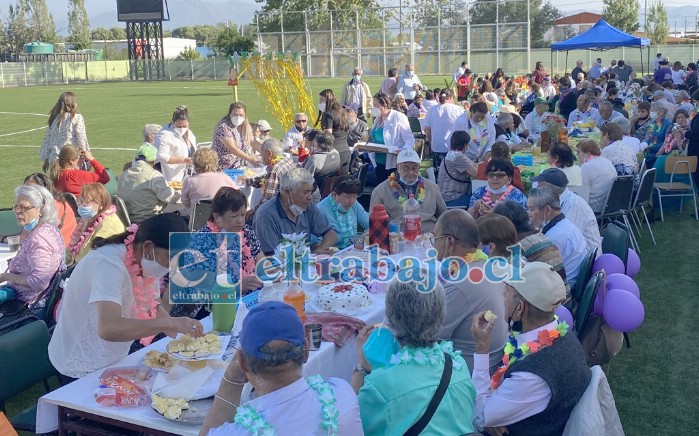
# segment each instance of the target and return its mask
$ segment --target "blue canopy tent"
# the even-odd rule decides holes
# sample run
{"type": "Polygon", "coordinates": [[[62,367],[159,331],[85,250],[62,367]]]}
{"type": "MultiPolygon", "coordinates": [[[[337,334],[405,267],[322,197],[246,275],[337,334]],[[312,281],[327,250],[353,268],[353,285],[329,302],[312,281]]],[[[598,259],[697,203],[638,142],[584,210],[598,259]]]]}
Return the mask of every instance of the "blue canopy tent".
{"type": "MultiPolygon", "coordinates": [[[[566,51],[566,69],[567,71],[568,51],[578,49],[596,50],[601,51],[619,47],[639,47],[641,54],[641,67],[643,76],[642,47],[648,47],[647,63],[649,62],[650,40],[647,38],[642,38],[631,35],[624,32],[607,23],[604,19],[600,19],[595,25],[583,33],[565,41],[557,42],[551,45],[551,51],[566,51]]],[[[553,64],[553,58],[550,63],[553,64]]]]}

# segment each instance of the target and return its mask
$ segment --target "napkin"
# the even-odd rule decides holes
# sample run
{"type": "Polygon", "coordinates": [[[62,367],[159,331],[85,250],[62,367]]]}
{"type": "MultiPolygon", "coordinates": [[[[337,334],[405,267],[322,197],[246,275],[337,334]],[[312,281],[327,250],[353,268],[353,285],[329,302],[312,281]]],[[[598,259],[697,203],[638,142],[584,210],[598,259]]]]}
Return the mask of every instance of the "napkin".
{"type": "Polygon", "coordinates": [[[170,398],[183,399],[188,401],[211,397],[218,391],[219,385],[225,371],[225,365],[215,368],[208,366],[195,371],[190,370],[182,366],[176,365],[167,373],[158,373],[154,381],[152,388],[152,392],[160,396],[170,398]]]}
{"type": "Polygon", "coordinates": [[[366,325],[364,321],[351,317],[330,312],[321,312],[312,314],[308,313],[306,316],[307,320],[305,324],[318,323],[322,324],[322,340],[332,342],[341,347],[360,329],[366,325]]]}

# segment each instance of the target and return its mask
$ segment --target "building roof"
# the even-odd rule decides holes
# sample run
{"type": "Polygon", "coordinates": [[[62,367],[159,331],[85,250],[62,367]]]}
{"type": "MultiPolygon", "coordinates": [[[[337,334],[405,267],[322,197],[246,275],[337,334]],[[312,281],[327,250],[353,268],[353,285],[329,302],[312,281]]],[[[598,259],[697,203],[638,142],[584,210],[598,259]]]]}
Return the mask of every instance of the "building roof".
{"type": "Polygon", "coordinates": [[[585,24],[594,24],[604,17],[599,14],[588,12],[579,13],[558,19],[553,22],[555,26],[562,25],[585,24]]]}

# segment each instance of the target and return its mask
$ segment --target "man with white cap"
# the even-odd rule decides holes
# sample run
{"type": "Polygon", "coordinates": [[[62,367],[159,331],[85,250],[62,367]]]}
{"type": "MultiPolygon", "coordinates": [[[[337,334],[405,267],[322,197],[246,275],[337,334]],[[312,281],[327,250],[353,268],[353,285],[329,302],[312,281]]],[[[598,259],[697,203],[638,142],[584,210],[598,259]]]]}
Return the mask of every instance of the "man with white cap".
{"type": "Polygon", "coordinates": [[[438,218],[447,208],[437,185],[419,175],[421,160],[418,154],[413,149],[406,149],[399,153],[397,159],[397,173],[390,175],[388,179],[377,186],[372,192],[370,210],[377,204],[383,204],[391,220],[402,220],[405,202],[412,193],[420,205],[421,229],[423,233],[432,232],[438,218]]]}
{"type": "Polygon", "coordinates": [[[257,125],[259,129],[260,133],[260,138],[259,136],[258,142],[262,143],[263,142],[270,137],[270,133],[272,129],[272,128],[268,121],[262,119],[258,121],[257,125]]]}
{"type": "Polygon", "coordinates": [[[358,402],[355,392],[345,380],[338,378],[324,379],[320,376],[302,377],[303,365],[308,359],[309,353],[303,325],[294,308],[282,302],[275,301],[254,306],[244,319],[240,339],[240,348],[232,358],[221,382],[212,408],[201,429],[199,434],[218,435],[282,434],[314,434],[359,435],[363,434],[358,402]],[[254,388],[255,398],[243,403],[240,398],[246,382],[254,388]]]}
{"type": "Polygon", "coordinates": [[[581,346],[575,334],[565,322],[560,322],[553,314],[566,297],[565,286],[561,276],[553,271],[550,265],[540,262],[529,262],[521,268],[521,280],[505,279],[505,313],[512,333],[504,350],[503,364],[491,379],[488,370],[489,366],[488,355],[491,332],[498,321],[486,316],[487,312],[481,312],[474,317],[471,329],[476,345],[472,378],[477,391],[474,415],[474,426],[481,429],[494,428],[493,434],[528,435],[561,435],[573,409],[584,393],[591,379],[591,373],[581,346]]]}

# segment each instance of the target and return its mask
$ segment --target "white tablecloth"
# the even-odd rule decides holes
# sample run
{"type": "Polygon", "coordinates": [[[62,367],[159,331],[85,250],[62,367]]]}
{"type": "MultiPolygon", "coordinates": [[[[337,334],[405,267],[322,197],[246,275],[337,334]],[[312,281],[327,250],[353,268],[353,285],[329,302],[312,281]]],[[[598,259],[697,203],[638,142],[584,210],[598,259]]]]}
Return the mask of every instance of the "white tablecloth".
{"type": "Polygon", "coordinates": [[[16,256],[17,252],[10,252],[8,244],[0,243],[0,273],[6,272],[9,265],[8,261],[16,256]]]}

